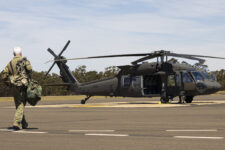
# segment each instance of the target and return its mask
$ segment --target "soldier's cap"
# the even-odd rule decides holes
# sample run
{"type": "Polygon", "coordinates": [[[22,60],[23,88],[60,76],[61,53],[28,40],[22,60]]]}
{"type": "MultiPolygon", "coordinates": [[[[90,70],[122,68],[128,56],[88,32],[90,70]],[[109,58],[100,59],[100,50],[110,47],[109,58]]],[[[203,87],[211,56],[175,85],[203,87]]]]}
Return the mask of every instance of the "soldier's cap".
{"type": "Polygon", "coordinates": [[[15,55],[22,53],[22,49],[19,47],[14,47],[13,54],[14,52],[14,56],[15,55]]]}

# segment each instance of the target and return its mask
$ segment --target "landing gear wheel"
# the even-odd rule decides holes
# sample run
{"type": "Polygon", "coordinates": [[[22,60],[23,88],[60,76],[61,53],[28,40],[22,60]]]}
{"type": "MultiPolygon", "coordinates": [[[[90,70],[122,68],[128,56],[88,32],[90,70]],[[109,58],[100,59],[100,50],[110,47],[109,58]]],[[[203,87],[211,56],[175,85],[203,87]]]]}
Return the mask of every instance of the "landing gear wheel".
{"type": "Polygon", "coordinates": [[[86,102],[91,96],[87,96],[85,99],[81,100],[81,104],[85,104],[86,102]]]}
{"type": "Polygon", "coordinates": [[[81,104],[85,104],[86,102],[86,100],[81,100],[81,104]]]}
{"type": "Polygon", "coordinates": [[[192,103],[193,99],[193,96],[185,96],[184,100],[185,100],[186,103],[192,103]]]}
{"type": "Polygon", "coordinates": [[[161,97],[160,100],[162,104],[165,104],[169,102],[169,98],[167,97],[161,97]]]}

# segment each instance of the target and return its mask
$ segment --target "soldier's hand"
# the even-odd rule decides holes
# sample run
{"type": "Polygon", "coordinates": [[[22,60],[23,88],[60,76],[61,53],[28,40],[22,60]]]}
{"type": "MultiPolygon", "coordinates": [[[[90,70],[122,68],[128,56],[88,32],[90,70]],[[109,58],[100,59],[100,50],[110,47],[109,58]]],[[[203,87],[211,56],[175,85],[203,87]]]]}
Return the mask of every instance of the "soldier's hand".
{"type": "Polygon", "coordinates": [[[5,85],[10,87],[11,86],[10,82],[5,80],[4,83],[5,85]]]}

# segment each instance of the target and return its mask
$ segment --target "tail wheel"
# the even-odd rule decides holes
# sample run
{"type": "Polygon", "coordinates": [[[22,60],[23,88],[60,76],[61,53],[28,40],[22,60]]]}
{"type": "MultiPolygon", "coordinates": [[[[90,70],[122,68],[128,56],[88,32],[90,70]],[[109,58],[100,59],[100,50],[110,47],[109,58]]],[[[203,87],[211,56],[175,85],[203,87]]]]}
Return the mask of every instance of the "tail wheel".
{"type": "Polygon", "coordinates": [[[186,103],[192,103],[193,99],[193,96],[185,96],[184,100],[185,100],[186,103]]]}
{"type": "Polygon", "coordinates": [[[81,99],[81,104],[85,104],[86,102],[87,101],[83,99],[82,101],[81,99]]]}

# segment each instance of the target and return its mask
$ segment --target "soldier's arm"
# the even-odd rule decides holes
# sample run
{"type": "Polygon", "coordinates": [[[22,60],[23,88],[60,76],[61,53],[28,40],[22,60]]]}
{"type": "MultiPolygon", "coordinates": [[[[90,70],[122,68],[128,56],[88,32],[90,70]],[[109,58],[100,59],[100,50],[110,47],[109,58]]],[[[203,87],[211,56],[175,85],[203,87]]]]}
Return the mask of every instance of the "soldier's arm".
{"type": "Polygon", "coordinates": [[[9,73],[9,69],[7,65],[4,70],[3,70],[1,74],[1,78],[5,81],[9,80],[8,79],[9,73]]]}
{"type": "Polygon", "coordinates": [[[29,60],[26,60],[26,68],[28,72],[31,72],[32,71],[32,67],[29,60]]]}

